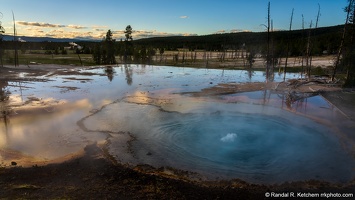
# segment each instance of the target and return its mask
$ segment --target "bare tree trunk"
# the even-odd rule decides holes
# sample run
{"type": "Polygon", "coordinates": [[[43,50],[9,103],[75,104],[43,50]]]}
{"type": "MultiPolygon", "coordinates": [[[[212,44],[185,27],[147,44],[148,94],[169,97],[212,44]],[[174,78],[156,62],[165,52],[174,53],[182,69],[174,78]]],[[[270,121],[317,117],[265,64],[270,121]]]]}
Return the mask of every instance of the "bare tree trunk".
{"type": "Polygon", "coordinates": [[[334,80],[338,66],[340,61],[340,57],[342,53],[344,44],[347,25],[349,20],[350,14],[351,9],[350,8],[353,3],[354,0],[349,0],[349,5],[348,7],[346,20],[345,22],[342,36],[341,41],[338,52],[335,63],[333,69],[333,73],[331,77],[331,80],[334,81],[334,80]]]}
{"type": "Polygon", "coordinates": [[[78,52],[77,54],[81,64],[82,67],[83,65],[82,60],[78,52]]]}
{"type": "Polygon", "coordinates": [[[0,64],[2,68],[3,66],[3,64],[2,51],[0,47],[0,64]]]}
{"type": "Polygon", "coordinates": [[[19,64],[18,52],[17,41],[18,43],[16,36],[17,36],[16,32],[15,19],[13,11],[12,12],[13,18],[14,28],[13,43],[14,41],[15,55],[14,54],[15,59],[14,57],[15,64],[14,64],[16,68],[19,64]]]}
{"type": "MultiPolygon", "coordinates": [[[[3,60],[2,55],[3,57],[2,53],[3,51],[2,47],[3,35],[5,33],[5,29],[2,27],[1,22],[0,20],[0,64],[2,68],[3,66],[3,60]]],[[[2,14],[0,11],[0,16],[1,18],[2,14]]]]}
{"type": "MultiPolygon", "coordinates": [[[[305,54],[303,50],[302,53],[302,63],[301,74],[301,78],[302,80],[304,69],[304,62],[305,54]]],[[[302,33],[303,31],[302,38],[302,43],[304,40],[304,17],[302,13],[302,33]]]]}
{"type": "MultiPolygon", "coordinates": [[[[289,47],[289,41],[288,39],[287,46],[286,59],[285,61],[284,74],[283,80],[285,81],[286,75],[287,65],[288,61],[289,47]]],[[[293,17],[294,9],[292,9],[291,19],[290,20],[289,35],[291,34],[292,26],[293,17]]]]}
{"type": "MultiPolygon", "coordinates": [[[[2,38],[0,38],[0,64],[2,68],[3,66],[3,54],[2,51],[3,53],[2,46],[2,38]]],[[[0,37],[2,37],[1,35],[0,37]]]]}
{"type": "Polygon", "coordinates": [[[310,74],[311,68],[310,63],[311,65],[310,60],[310,56],[311,52],[310,54],[311,47],[310,49],[311,45],[311,35],[312,21],[311,21],[308,34],[307,46],[306,51],[306,66],[308,78],[309,80],[311,75],[310,74]]]}
{"type": "Polygon", "coordinates": [[[203,58],[205,62],[205,66],[207,69],[208,65],[208,58],[207,45],[204,51],[203,58]]]}
{"type": "Polygon", "coordinates": [[[242,50],[242,56],[244,68],[246,67],[246,59],[245,61],[246,56],[244,56],[244,50],[242,50]]]}
{"type": "MultiPolygon", "coordinates": [[[[355,4],[353,4],[351,10],[352,8],[352,14],[351,31],[350,40],[350,44],[352,44],[354,43],[355,35],[355,4]]],[[[354,85],[354,78],[355,74],[354,73],[354,69],[352,69],[351,71],[350,66],[353,68],[355,67],[354,64],[354,62],[353,61],[347,69],[346,82],[346,83],[351,79],[353,79],[349,81],[352,82],[351,85],[354,85]]],[[[353,45],[350,49],[350,53],[353,53],[354,51],[354,47],[353,45]]]]}
{"type": "Polygon", "coordinates": [[[269,80],[270,70],[270,60],[271,62],[270,55],[270,0],[268,3],[268,17],[267,34],[267,57],[266,74],[266,82],[270,81],[269,80]]]}
{"type": "MultiPolygon", "coordinates": [[[[315,43],[311,43],[310,50],[310,55],[309,60],[310,64],[309,67],[310,65],[309,74],[309,78],[311,74],[312,61],[313,57],[312,56],[312,52],[314,44],[315,43]]],[[[319,19],[320,15],[320,4],[318,4],[318,11],[316,21],[314,33],[314,37],[316,34],[316,33],[318,26],[319,19]]]]}
{"type": "MultiPolygon", "coordinates": [[[[275,55],[274,40],[275,39],[271,38],[271,60],[272,72],[273,74],[275,66],[276,60],[275,55]]],[[[273,32],[273,20],[271,20],[271,32],[273,32]]]]}

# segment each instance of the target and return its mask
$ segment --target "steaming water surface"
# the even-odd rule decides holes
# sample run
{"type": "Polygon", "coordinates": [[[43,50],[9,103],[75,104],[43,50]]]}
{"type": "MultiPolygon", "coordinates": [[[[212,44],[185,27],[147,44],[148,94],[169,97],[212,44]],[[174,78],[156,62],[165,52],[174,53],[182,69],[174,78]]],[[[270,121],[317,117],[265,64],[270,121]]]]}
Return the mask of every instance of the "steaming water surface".
{"type": "MultiPolygon", "coordinates": [[[[222,83],[238,82],[237,83],[265,81],[262,71],[250,73],[238,70],[218,70],[134,65],[126,67],[115,67],[112,74],[107,74],[103,68],[84,69],[80,72],[89,72],[99,75],[58,75],[49,77],[51,81],[45,82],[23,82],[21,87],[7,87],[11,93],[10,101],[23,103],[33,96],[45,100],[58,102],[59,106],[35,116],[13,117],[1,124],[0,149],[17,151],[36,158],[53,159],[79,150],[89,143],[109,141],[109,152],[120,162],[134,164],[149,164],[156,167],[168,166],[199,173],[206,177],[227,179],[238,178],[253,182],[269,183],[312,179],[345,182],[354,178],[355,162],[347,148],[349,146],[339,135],[340,130],[349,133],[354,132],[353,121],[344,118],[320,96],[311,97],[296,103],[287,108],[282,97],[269,91],[250,92],[214,97],[195,97],[180,94],[180,92],[193,92],[222,83]],[[336,122],[345,126],[339,128],[326,122],[336,122]]],[[[286,78],[298,78],[297,74],[289,73],[286,78]]],[[[275,75],[276,81],[281,81],[283,77],[275,75]]],[[[19,83],[8,83],[13,86],[19,83]]]]}
{"type": "MultiPolygon", "coordinates": [[[[263,106],[250,106],[246,112],[240,112],[245,105],[233,105],[220,103],[218,110],[211,112],[210,104],[204,105],[202,109],[187,113],[173,112],[166,112],[155,106],[134,104],[125,102],[118,102],[106,107],[102,110],[85,121],[85,125],[90,129],[95,129],[94,123],[99,121],[101,125],[99,129],[113,131],[118,130],[129,131],[135,135],[136,140],[133,144],[134,157],[125,161],[138,164],[145,163],[158,167],[163,166],[174,166],[180,169],[191,170],[212,178],[241,178],[249,181],[267,183],[311,179],[322,179],[343,182],[348,181],[353,172],[350,166],[354,166],[354,162],[344,151],[334,135],[329,129],[308,119],[303,118],[290,113],[281,113],[276,109],[263,109],[263,106]]],[[[111,151],[118,159],[123,152],[119,151],[111,151]]],[[[116,146],[115,142],[111,142],[111,146],[116,146]]]]}

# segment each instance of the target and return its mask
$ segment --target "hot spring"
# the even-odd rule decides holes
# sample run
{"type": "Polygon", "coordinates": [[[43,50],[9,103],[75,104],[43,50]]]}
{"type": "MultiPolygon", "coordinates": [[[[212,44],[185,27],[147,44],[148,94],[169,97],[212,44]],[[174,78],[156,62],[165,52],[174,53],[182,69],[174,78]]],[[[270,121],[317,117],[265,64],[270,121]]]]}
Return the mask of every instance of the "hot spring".
{"type": "Polygon", "coordinates": [[[234,104],[204,100],[196,104],[195,99],[185,98],[179,100],[181,110],[169,110],[172,105],[161,106],[130,102],[131,97],[106,106],[101,110],[84,121],[85,126],[91,130],[109,131],[113,136],[110,142],[110,153],[122,162],[134,164],[148,164],[156,167],[169,166],[184,170],[196,172],[212,179],[218,178],[227,179],[238,178],[252,182],[261,183],[278,183],[287,181],[308,180],[313,179],[340,182],[349,181],[354,174],[354,162],[350,155],[345,152],[340,142],[331,129],[317,122],[277,108],[262,105],[234,104]],[[131,133],[136,138],[131,144],[130,156],[124,158],[125,151],[116,147],[122,145],[120,133],[114,134],[118,130],[131,133]]]}
{"type": "MultiPolygon", "coordinates": [[[[195,96],[190,93],[221,84],[237,84],[251,82],[263,82],[265,78],[264,72],[250,72],[239,70],[223,70],[187,68],[160,66],[129,65],[116,67],[106,71],[104,67],[66,69],[55,75],[49,73],[36,78],[50,80],[41,82],[21,81],[5,83],[9,95],[8,102],[2,102],[0,109],[15,105],[13,110],[4,112],[13,113],[0,122],[0,159],[1,163],[15,160],[20,166],[22,158],[38,160],[42,162],[62,157],[79,151],[89,144],[96,143],[105,144],[109,153],[119,162],[131,165],[146,164],[156,167],[170,167],[196,173],[207,179],[240,179],[257,183],[278,183],[287,181],[308,180],[313,179],[344,183],[353,180],[355,176],[354,143],[353,135],[355,128],[353,120],[345,117],[319,95],[305,98],[286,106],[283,94],[275,93],[268,90],[209,96],[195,96]],[[76,75],[69,75],[73,70],[76,75]],[[29,106],[29,111],[23,112],[29,106]]],[[[288,73],[286,78],[298,78],[298,74],[288,73]]],[[[283,77],[275,74],[275,81],[282,81],[283,77]]]]}

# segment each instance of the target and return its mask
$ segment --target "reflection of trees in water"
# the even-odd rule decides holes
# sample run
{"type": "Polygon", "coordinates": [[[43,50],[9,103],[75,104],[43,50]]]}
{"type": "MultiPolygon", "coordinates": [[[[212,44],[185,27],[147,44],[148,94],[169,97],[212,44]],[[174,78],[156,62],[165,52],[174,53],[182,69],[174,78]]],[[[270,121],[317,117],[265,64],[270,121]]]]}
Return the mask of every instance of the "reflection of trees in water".
{"type": "Polygon", "coordinates": [[[253,74],[254,76],[254,71],[250,69],[247,69],[247,73],[248,75],[249,81],[251,81],[253,74]]]}
{"type": "Polygon", "coordinates": [[[263,94],[263,105],[268,105],[266,104],[270,103],[271,95],[277,95],[277,97],[281,99],[281,109],[294,110],[301,112],[307,112],[308,98],[315,96],[318,94],[310,93],[298,93],[294,91],[284,92],[274,92],[271,90],[264,89],[263,94]]]}
{"type": "Polygon", "coordinates": [[[307,110],[308,102],[308,98],[318,95],[314,93],[298,93],[294,91],[289,91],[289,92],[281,94],[278,94],[278,95],[282,100],[282,109],[285,103],[287,109],[291,110],[293,109],[300,112],[306,112],[307,110]]]}
{"type": "Polygon", "coordinates": [[[110,82],[112,82],[114,75],[114,70],[112,66],[106,66],[105,72],[110,82]]]}
{"type": "MultiPolygon", "coordinates": [[[[8,113],[9,115],[9,111],[5,109],[5,111],[2,107],[0,108],[1,110],[0,118],[2,122],[3,120],[4,127],[4,131],[2,131],[0,133],[2,132],[6,135],[4,135],[5,139],[5,141],[2,141],[6,143],[7,143],[8,139],[8,132],[9,118],[8,113]]],[[[0,137],[1,139],[1,135],[0,137]]]]}
{"type": "Polygon", "coordinates": [[[269,101],[270,100],[272,91],[270,90],[265,89],[263,93],[263,105],[266,105],[269,101]]]}
{"type": "Polygon", "coordinates": [[[8,114],[9,116],[9,108],[8,103],[10,94],[11,94],[9,90],[7,89],[8,83],[7,81],[1,81],[0,84],[0,120],[3,121],[4,126],[4,130],[3,133],[5,133],[5,138],[7,141],[9,119],[8,114]]]}
{"type": "Polygon", "coordinates": [[[133,77],[132,79],[133,73],[133,71],[129,64],[125,64],[124,67],[126,78],[127,84],[130,85],[133,83],[133,77]]]}
{"type": "Polygon", "coordinates": [[[0,102],[3,102],[8,100],[9,98],[10,93],[7,88],[8,84],[8,82],[6,81],[0,81],[0,102]]]}

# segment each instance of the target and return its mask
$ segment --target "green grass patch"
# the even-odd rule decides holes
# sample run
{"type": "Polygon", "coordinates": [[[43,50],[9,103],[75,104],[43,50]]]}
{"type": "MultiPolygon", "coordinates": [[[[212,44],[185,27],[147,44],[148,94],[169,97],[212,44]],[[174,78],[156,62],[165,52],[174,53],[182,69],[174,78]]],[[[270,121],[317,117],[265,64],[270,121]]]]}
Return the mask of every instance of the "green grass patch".
{"type": "MultiPolygon", "coordinates": [[[[92,55],[90,54],[82,54],[78,55],[72,53],[63,55],[61,54],[56,55],[54,54],[50,54],[38,53],[26,54],[28,53],[23,54],[19,52],[18,59],[19,57],[19,64],[22,65],[30,65],[31,63],[46,64],[70,65],[81,65],[81,63],[79,57],[79,55],[84,66],[85,65],[93,65],[94,63],[92,59],[92,55]]],[[[14,52],[12,51],[8,51],[4,54],[3,59],[3,64],[9,65],[13,65],[15,63],[14,56],[14,52]]]]}

